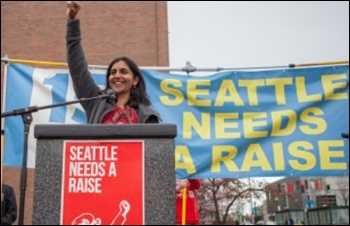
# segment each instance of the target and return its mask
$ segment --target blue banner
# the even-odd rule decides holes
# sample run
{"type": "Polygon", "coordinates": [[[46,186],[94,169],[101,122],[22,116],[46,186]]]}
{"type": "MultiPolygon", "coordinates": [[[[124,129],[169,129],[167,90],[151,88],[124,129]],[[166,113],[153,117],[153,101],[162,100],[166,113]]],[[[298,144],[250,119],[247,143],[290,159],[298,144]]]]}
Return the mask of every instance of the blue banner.
{"type": "MultiPolygon", "coordinates": [[[[342,138],[340,134],[349,132],[349,65],[330,66],[256,71],[236,71],[222,72],[206,76],[198,76],[169,74],[143,70],[148,92],[154,108],[161,114],[164,123],[176,124],[178,133],[175,139],[176,173],[177,178],[189,177],[196,178],[215,178],[291,176],[343,176],[349,174],[349,140],[342,138]]],[[[6,102],[6,111],[35,105],[44,106],[74,100],[75,96],[67,70],[43,69],[17,64],[9,64],[7,71],[6,102]]],[[[5,128],[5,166],[21,166],[23,149],[23,123],[21,117],[6,117],[5,128]]],[[[76,104],[41,111],[33,113],[33,124],[58,123],[85,123],[85,116],[80,105],[76,104]]],[[[105,71],[93,71],[93,78],[102,88],[105,84],[105,71]]],[[[29,167],[35,167],[35,139],[31,135],[29,167]]]]}

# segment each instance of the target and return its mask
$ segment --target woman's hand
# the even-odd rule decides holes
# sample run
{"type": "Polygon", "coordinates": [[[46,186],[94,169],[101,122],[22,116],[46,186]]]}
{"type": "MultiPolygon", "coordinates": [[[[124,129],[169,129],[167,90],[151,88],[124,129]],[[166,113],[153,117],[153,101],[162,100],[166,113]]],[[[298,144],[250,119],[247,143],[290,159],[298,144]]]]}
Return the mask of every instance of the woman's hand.
{"type": "Polygon", "coordinates": [[[78,13],[81,8],[81,4],[75,1],[67,1],[67,18],[71,20],[75,20],[78,13]]]}
{"type": "Polygon", "coordinates": [[[180,191],[181,190],[185,187],[189,185],[189,183],[188,179],[182,179],[180,180],[176,180],[176,191],[180,191]]]}

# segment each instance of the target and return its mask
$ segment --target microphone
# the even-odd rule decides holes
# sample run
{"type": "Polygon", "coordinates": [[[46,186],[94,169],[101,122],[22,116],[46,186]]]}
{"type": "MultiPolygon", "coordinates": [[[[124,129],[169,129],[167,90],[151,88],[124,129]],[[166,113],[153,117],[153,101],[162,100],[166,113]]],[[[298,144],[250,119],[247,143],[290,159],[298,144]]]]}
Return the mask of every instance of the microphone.
{"type": "Polygon", "coordinates": [[[342,133],[341,136],[342,138],[346,138],[349,139],[349,133],[342,133]]]}
{"type": "Polygon", "coordinates": [[[102,99],[107,99],[107,101],[112,100],[116,100],[116,96],[114,90],[110,89],[103,91],[99,91],[100,97],[102,99]]]}

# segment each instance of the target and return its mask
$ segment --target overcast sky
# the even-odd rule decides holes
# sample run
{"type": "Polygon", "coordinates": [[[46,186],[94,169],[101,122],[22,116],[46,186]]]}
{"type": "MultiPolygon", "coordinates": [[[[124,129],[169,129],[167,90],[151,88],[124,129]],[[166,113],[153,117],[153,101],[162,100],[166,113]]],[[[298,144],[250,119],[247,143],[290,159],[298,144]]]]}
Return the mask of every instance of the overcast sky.
{"type": "Polygon", "coordinates": [[[324,1],[306,2],[277,2],[267,1],[261,2],[239,1],[228,2],[214,1],[185,2],[169,1],[168,6],[169,47],[170,67],[183,68],[188,60],[197,68],[213,68],[222,67],[226,68],[272,66],[281,66],[293,64],[349,60],[349,2],[324,1]]]}
{"type": "MultiPolygon", "coordinates": [[[[349,2],[324,1],[307,2],[276,2],[268,1],[262,2],[240,1],[227,2],[215,1],[191,2],[168,1],[168,10],[169,48],[170,68],[181,68],[186,65],[186,61],[190,61],[192,65],[198,68],[216,68],[220,67],[229,68],[283,66],[293,64],[311,63],[349,60],[349,2]]],[[[267,181],[273,181],[281,178],[270,177],[267,181]]],[[[185,72],[172,72],[185,75],[185,72]]],[[[191,74],[204,74],[203,71],[191,74]]],[[[206,72],[211,74],[216,72],[206,72]]]]}

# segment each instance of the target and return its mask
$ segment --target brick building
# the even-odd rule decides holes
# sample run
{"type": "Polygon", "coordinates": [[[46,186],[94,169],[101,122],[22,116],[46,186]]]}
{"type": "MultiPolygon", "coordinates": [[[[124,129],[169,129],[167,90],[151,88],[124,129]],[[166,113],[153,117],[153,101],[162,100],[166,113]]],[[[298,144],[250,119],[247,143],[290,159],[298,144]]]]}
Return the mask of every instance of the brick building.
{"type": "Polygon", "coordinates": [[[334,205],[342,206],[349,205],[349,179],[348,175],[343,177],[287,177],[274,182],[269,185],[275,188],[266,193],[266,210],[267,218],[273,219],[277,211],[290,210],[302,209],[306,210],[319,207],[330,206],[336,206],[334,205]]]}
{"type": "MultiPolygon", "coordinates": [[[[111,60],[118,56],[124,55],[130,57],[140,66],[169,66],[168,39],[167,1],[136,1],[132,2],[120,1],[81,1],[82,8],[78,16],[81,21],[84,48],[89,65],[108,65],[111,60]]],[[[6,56],[10,59],[18,59],[38,61],[66,62],[65,38],[66,24],[66,1],[1,1],[1,58],[6,56]]],[[[33,198],[33,193],[35,169],[28,169],[27,176],[27,186],[25,191],[24,224],[32,224],[33,198]]],[[[20,194],[20,184],[21,168],[6,167],[2,168],[2,181],[14,187],[19,208],[20,194]]],[[[3,111],[4,81],[4,61],[1,65],[1,108],[3,111]]],[[[3,120],[1,124],[3,130],[3,120]]]]}

